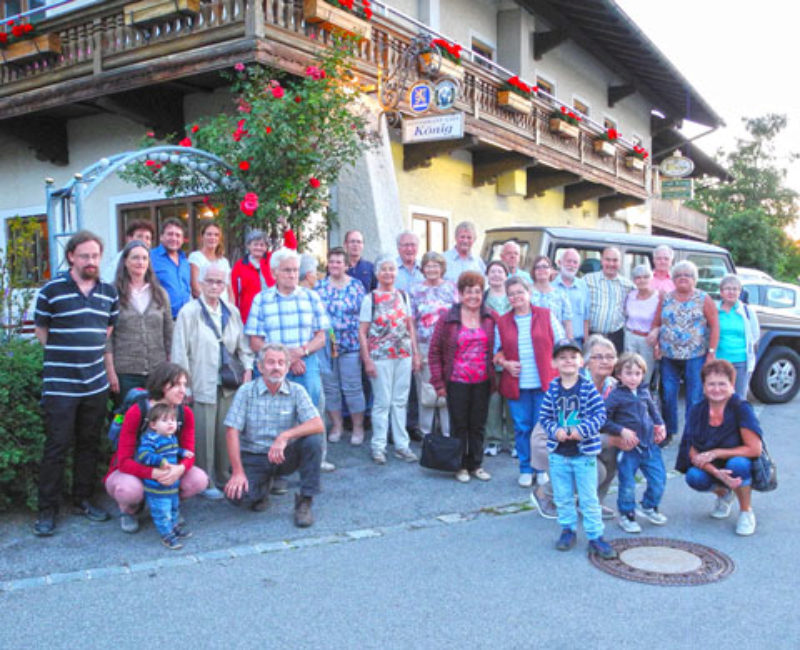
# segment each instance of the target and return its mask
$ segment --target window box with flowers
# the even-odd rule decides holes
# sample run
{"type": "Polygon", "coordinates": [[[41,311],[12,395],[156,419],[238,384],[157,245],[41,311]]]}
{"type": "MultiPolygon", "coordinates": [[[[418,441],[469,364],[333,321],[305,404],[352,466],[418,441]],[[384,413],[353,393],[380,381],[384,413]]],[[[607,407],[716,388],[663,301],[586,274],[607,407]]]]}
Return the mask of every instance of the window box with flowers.
{"type": "Polygon", "coordinates": [[[510,78],[498,89],[497,96],[498,105],[508,110],[527,115],[531,115],[533,108],[531,100],[533,94],[539,90],[536,86],[532,87],[520,80],[518,76],[514,76],[510,78]]]}
{"type": "Polygon", "coordinates": [[[18,64],[41,58],[61,54],[61,44],[59,36],[55,33],[42,34],[36,35],[34,26],[29,23],[19,24],[9,21],[4,27],[9,31],[0,31],[0,56],[3,64],[18,64]]]}
{"type": "Polygon", "coordinates": [[[125,5],[123,11],[125,24],[140,27],[147,27],[155,23],[181,16],[195,16],[199,13],[200,5],[200,0],[141,0],[141,1],[125,5]]]}
{"type": "Polygon", "coordinates": [[[627,168],[638,171],[642,171],[644,168],[646,159],[649,157],[649,153],[642,147],[638,145],[635,145],[632,152],[626,156],[625,163],[627,168]]]}
{"type": "Polygon", "coordinates": [[[550,114],[549,125],[550,132],[569,139],[577,139],[580,133],[579,124],[582,118],[572,111],[568,110],[565,106],[561,106],[560,110],[554,111],[550,114]]]}
{"type": "Polygon", "coordinates": [[[450,77],[462,82],[464,77],[464,71],[461,59],[461,45],[437,38],[431,41],[431,51],[419,54],[421,72],[436,77],[450,77]]]}
{"type": "Polygon", "coordinates": [[[336,33],[367,40],[371,38],[371,26],[369,22],[373,16],[370,0],[303,0],[303,7],[304,17],[307,22],[319,24],[325,30],[336,33]]]}
{"type": "Polygon", "coordinates": [[[609,128],[602,134],[598,138],[593,141],[593,146],[595,153],[605,157],[613,157],[616,152],[616,147],[614,143],[619,138],[619,134],[617,130],[613,128],[609,128]]]}

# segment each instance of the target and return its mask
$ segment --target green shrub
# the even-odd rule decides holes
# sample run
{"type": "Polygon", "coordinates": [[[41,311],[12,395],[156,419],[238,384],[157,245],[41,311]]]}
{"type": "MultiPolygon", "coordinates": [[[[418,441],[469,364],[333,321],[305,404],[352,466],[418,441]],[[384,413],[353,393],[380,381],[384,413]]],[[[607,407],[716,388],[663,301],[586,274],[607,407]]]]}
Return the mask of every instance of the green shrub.
{"type": "Polygon", "coordinates": [[[37,341],[13,338],[7,341],[0,342],[0,510],[5,510],[14,505],[25,505],[33,510],[36,505],[36,490],[39,464],[45,439],[44,421],[39,405],[42,387],[41,375],[44,351],[37,341]]]}

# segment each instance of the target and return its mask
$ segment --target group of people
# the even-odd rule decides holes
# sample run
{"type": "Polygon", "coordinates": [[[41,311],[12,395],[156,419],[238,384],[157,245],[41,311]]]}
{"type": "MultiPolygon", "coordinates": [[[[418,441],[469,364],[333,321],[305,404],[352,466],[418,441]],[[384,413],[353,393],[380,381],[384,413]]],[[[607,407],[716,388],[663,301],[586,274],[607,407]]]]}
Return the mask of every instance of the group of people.
{"type": "Polygon", "coordinates": [[[286,475],[300,471],[293,518],[298,526],[312,525],[311,501],[320,490],[321,472],[336,469],[326,458],[327,445],[342,442],[349,418],[351,446],[364,445],[370,419],[369,455],[375,464],[386,465],[390,443],[394,458],[411,464],[418,460],[410,442],[437,431],[462,440],[462,463],[454,478],[461,483],[491,480],[482,458],[507,451],[518,460],[520,487],[529,488],[542,516],[558,519],[563,532],[556,546],[563,551],[575,545],[576,489],[591,552],[613,558],[613,548],[603,540],[603,519],[615,516],[602,502],[615,475],[619,479],[619,524],[626,532],[640,532],[637,515],[659,526],[667,521],[659,509],[666,476],[660,449],[678,432],[678,385],[686,383],[687,426],[679,459],[690,486],[718,494],[713,516],[728,516],[735,495],[740,501],[739,534],[755,531],[749,492],[749,460],[760,454],[760,429],[746,399],[747,378],[754,365],[758,328],[754,315],[740,300],[741,285],[734,275],[723,278],[719,303],[697,288],[697,268],[685,260],[672,266],[672,250],[662,246],[654,252],[654,270],[645,264],[632,269],[633,283],[621,274],[621,254],[613,247],[602,251],[601,270],[578,277],[582,257],[576,249],[560,250],[556,268],[548,257],[535,257],[531,275],[520,267],[521,247],[510,240],[487,266],[473,250],[476,228],[468,221],[456,226],[454,247],[443,254],[431,251],[418,258],[419,238],[409,230],[397,235],[397,252],[365,260],[363,233],[353,230],[327,256],[327,275],[318,280],[316,258],[298,254],[292,232],[274,253],[263,231],[247,234],[247,254],[232,266],[223,255],[221,227],[211,221],[202,225],[200,249],[185,257],[183,224],[170,218],[161,225],[160,246],[149,250],[154,234],[150,223],[131,223],[110,284],[99,279],[102,241],[85,230],[71,238],[66,250],[70,268],[42,288],[36,302],[36,335],[45,347],[43,403],[48,433],[40,473],[38,536],[54,533],[66,457],[75,440],[73,500],[76,511],[98,522],[110,516],[91,502],[98,443],[110,393],[119,405],[133,387],[143,395],[126,413],[104,487],[119,506],[122,530],[135,533],[145,499],[165,546],[178,549],[190,533],[179,513],[179,500],[199,494],[262,511],[271,495],[287,492],[286,475]],[[647,391],[656,362],[661,372],[661,409],[647,391]],[[634,490],[637,469],[647,477],[648,488],[637,507],[634,490]]]}

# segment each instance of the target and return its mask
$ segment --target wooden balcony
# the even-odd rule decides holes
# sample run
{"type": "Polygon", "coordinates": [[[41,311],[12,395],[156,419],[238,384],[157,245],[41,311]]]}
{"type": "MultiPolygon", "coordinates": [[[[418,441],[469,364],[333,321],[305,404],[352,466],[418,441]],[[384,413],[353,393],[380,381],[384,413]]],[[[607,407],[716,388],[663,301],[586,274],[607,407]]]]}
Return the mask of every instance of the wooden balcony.
{"type": "MultiPolygon", "coordinates": [[[[183,128],[182,109],[176,108],[183,94],[213,89],[226,83],[217,73],[239,62],[261,62],[300,75],[312,59],[314,50],[328,42],[329,34],[303,19],[303,0],[213,0],[202,2],[196,15],[178,15],[140,27],[126,24],[124,7],[131,0],[110,0],[38,23],[37,34],[54,33],[60,39],[61,53],[18,64],[0,64],[0,127],[13,128],[16,133],[27,132],[18,122],[25,121],[49,132],[45,142],[33,143],[41,157],[63,162],[51,149],[66,136],[55,133],[68,118],[100,111],[118,112],[165,133],[183,128]]],[[[617,145],[613,156],[597,154],[593,147],[594,134],[584,125],[574,140],[550,133],[549,116],[555,106],[544,98],[535,98],[531,115],[508,111],[498,103],[497,90],[506,79],[467,59],[456,107],[466,114],[466,143],[482,167],[476,169],[476,184],[492,181],[496,174],[511,169],[528,169],[529,176],[565,179],[601,187],[593,196],[638,201],[650,197],[652,178],[649,167],[639,171],[625,168],[625,149],[617,145]]],[[[416,32],[415,28],[375,13],[371,36],[357,45],[358,73],[364,83],[376,83],[393,72],[416,32]]],[[[414,168],[447,150],[447,145],[413,150],[405,168],[414,168]]],[[[407,106],[401,102],[400,110],[407,113],[407,106]]],[[[528,198],[538,196],[528,188],[528,198]]]]}
{"type": "Polygon", "coordinates": [[[687,207],[676,201],[654,198],[651,202],[652,213],[651,217],[653,234],[662,234],[675,235],[707,242],[708,236],[708,219],[707,215],[687,207]]]}

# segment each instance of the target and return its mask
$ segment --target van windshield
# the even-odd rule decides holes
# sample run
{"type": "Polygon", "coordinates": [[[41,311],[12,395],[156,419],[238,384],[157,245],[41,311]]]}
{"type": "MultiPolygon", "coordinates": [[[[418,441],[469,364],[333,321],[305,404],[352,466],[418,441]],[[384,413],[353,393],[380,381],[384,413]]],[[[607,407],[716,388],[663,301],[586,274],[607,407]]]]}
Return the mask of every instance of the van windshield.
{"type": "MultiPolygon", "coordinates": [[[[514,236],[514,235],[497,240],[491,242],[488,252],[484,246],[483,258],[487,263],[492,261],[501,259],[501,253],[503,245],[510,241],[517,243],[520,248],[520,258],[519,267],[529,272],[533,259],[538,253],[541,237],[541,233],[536,232],[522,236],[514,236]],[[530,251],[535,251],[532,255],[530,251]]],[[[496,233],[500,235],[503,233],[496,233]]]]}
{"type": "Polygon", "coordinates": [[[694,263],[698,270],[698,275],[697,288],[707,292],[715,298],[719,298],[719,289],[722,278],[727,274],[731,272],[725,262],[724,258],[717,255],[710,255],[691,252],[686,255],[686,259],[694,263]]]}

